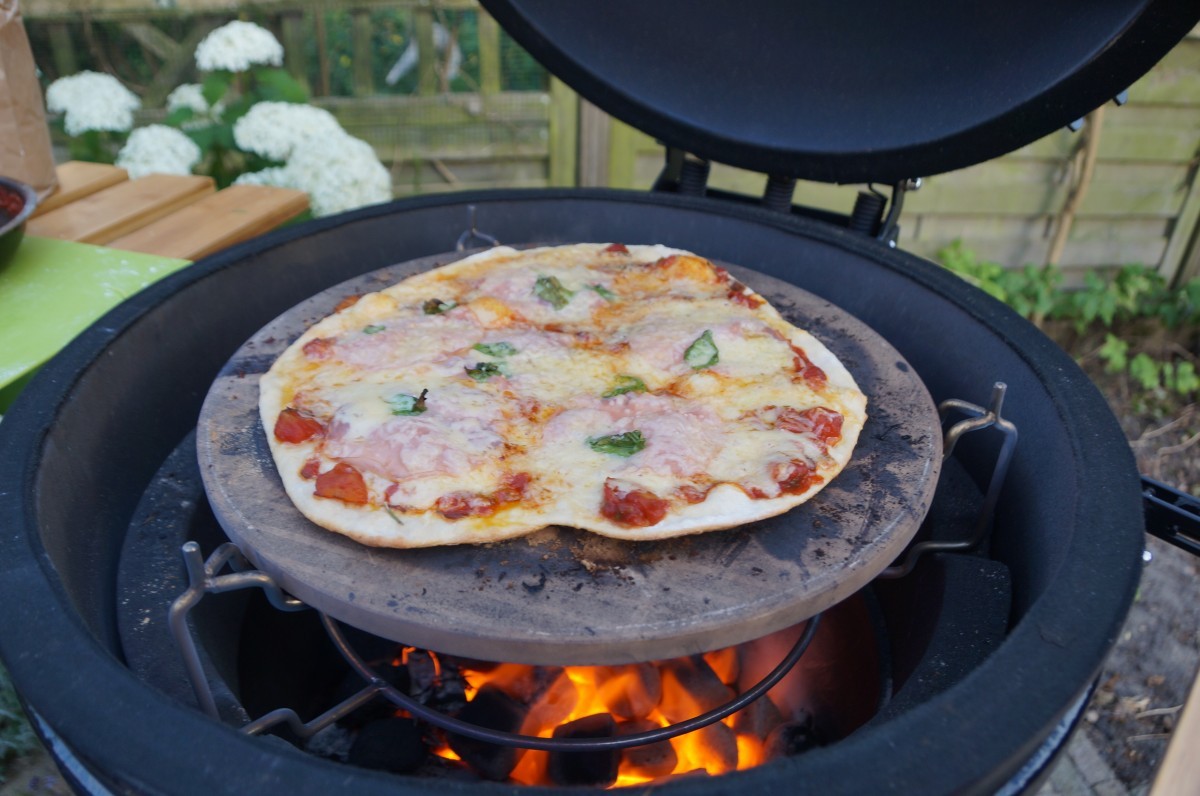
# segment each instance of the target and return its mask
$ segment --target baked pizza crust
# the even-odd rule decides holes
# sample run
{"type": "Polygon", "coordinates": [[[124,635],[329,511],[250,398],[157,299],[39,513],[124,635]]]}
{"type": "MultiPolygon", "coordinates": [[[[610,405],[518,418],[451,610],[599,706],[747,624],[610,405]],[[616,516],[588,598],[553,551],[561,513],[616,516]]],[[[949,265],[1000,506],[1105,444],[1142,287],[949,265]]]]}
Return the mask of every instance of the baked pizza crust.
{"type": "MultiPolygon", "coordinates": [[[[546,319],[531,318],[546,301],[510,291],[505,275],[528,282],[530,269],[543,278],[561,274],[563,283],[575,285],[571,300],[548,315],[560,335],[589,325],[588,307],[594,315],[610,309],[580,284],[579,263],[609,262],[615,256],[606,244],[581,244],[521,251],[499,247],[414,276],[377,293],[369,294],[312,326],[287,349],[260,381],[260,416],[279,473],[291,501],[313,523],[368,545],[401,548],[497,541],[530,533],[549,525],[570,526],[616,538],[635,541],[653,540],[734,527],[780,514],[811,499],[848,464],[865,421],[867,400],[848,371],[818,339],[787,322],[763,298],[735,281],[729,291],[740,291],[746,324],[767,327],[824,373],[823,387],[794,378],[781,397],[779,384],[763,388],[761,401],[745,393],[760,388],[754,376],[740,380],[734,393],[725,396],[720,378],[703,376],[703,368],[678,377],[700,383],[701,393],[683,398],[719,410],[731,404],[830,408],[842,416],[841,435],[811,460],[818,480],[803,490],[755,497],[745,483],[726,480],[709,485],[701,502],[672,501],[665,518],[648,525],[619,523],[599,513],[602,496],[595,483],[610,468],[628,468],[641,452],[629,457],[596,455],[578,440],[579,449],[567,448],[568,464],[587,458],[581,477],[562,483],[552,483],[563,470],[536,471],[523,499],[505,503],[487,514],[449,517],[431,505],[402,505],[383,497],[390,480],[367,467],[365,478],[371,501],[364,505],[314,494],[314,478],[301,472],[315,460],[323,473],[341,460],[328,455],[325,433],[299,442],[280,441],[273,432],[280,414],[289,407],[314,401],[328,412],[337,401],[361,387],[366,393],[396,377],[403,383],[406,374],[423,373],[435,383],[447,386],[430,391],[429,404],[450,392],[465,395],[463,421],[474,421],[471,389],[489,391],[485,403],[500,394],[500,402],[529,398],[518,389],[519,373],[507,389],[496,388],[501,379],[479,381],[446,375],[445,362],[481,360],[493,360],[463,347],[447,311],[425,316],[410,310],[433,299],[448,304],[450,296],[463,295],[472,298],[455,315],[467,316],[483,338],[515,337],[514,328],[527,333],[546,319]],[[325,345],[324,341],[352,339],[370,347],[370,329],[393,327],[406,322],[413,328],[397,339],[396,344],[366,366],[348,365],[336,354],[331,361],[312,357],[312,347],[325,345]],[[486,289],[493,279],[505,300],[495,300],[486,289]],[[337,397],[326,405],[311,397],[324,391],[337,397]],[[409,358],[399,363],[386,360],[393,355],[409,358]]],[[[661,409],[663,401],[677,401],[680,397],[667,392],[656,404],[657,391],[646,375],[647,393],[595,400],[596,383],[611,383],[613,372],[599,373],[590,381],[591,371],[564,370],[561,379],[545,378],[537,384],[555,394],[539,408],[541,424],[515,455],[509,437],[498,444],[488,432],[502,427],[511,438],[513,423],[494,422],[491,430],[483,420],[471,431],[494,447],[478,452],[485,461],[456,476],[420,475],[410,479],[390,479],[403,490],[424,483],[444,494],[486,492],[486,474],[499,461],[514,459],[535,465],[539,458],[555,462],[562,449],[538,449],[550,443],[536,435],[547,434],[549,421],[573,407],[577,412],[611,411],[608,406],[622,404],[632,417],[617,422],[636,425],[639,406],[661,409]]],[[[697,323],[703,328],[708,322],[676,307],[673,315],[658,320],[654,315],[656,301],[670,305],[671,299],[648,295],[643,315],[628,316],[652,332],[697,323]]],[[[630,263],[642,265],[679,257],[691,268],[695,255],[666,246],[620,246],[630,263]]],[[[672,478],[662,468],[642,472],[627,485],[658,495],[672,478]]],[[[334,429],[348,410],[341,404],[327,425],[334,429]]],[[[359,415],[379,411],[378,397],[364,399],[367,409],[359,415]]],[[[406,441],[402,432],[392,443],[404,458],[406,441]]],[[[366,422],[356,440],[368,437],[377,428],[366,422]]],[[[723,433],[714,426],[701,424],[703,436],[723,433]]],[[[793,435],[775,433],[784,444],[799,444],[793,435]]],[[[630,331],[626,325],[610,331],[616,339],[630,331]]],[[[587,359],[589,349],[569,352],[575,359],[587,359]]],[[[620,280],[620,262],[605,272],[620,280]]],[[[666,432],[651,441],[662,447],[670,437],[666,432]]],[[[469,437],[459,453],[472,457],[469,437]]],[[[771,440],[764,449],[772,456],[778,446],[771,440]]],[[[685,282],[686,278],[664,285],[664,289],[685,282]]],[[[359,416],[350,411],[353,426],[359,416]]],[[[416,385],[405,394],[417,395],[416,385]]],[[[357,426],[343,435],[354,436],[357,426]]],[[[719,449],[724,453],[736,440],[719,449]]],[[[746,462],[748,471],[757,463],[746,462]]]]}

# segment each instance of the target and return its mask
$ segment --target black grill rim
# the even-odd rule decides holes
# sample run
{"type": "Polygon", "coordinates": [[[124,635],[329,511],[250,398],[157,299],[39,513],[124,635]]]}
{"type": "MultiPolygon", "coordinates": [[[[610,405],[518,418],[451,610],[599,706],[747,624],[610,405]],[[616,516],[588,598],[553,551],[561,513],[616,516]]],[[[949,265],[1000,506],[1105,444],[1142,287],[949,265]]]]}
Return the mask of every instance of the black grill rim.
{"type": "MultiPolygon", "coordinates": [[[[412,781],[337,766],[260,739],[252,740],[154,692],[135,680],[114,654],[83,623],[39,538],[35,487],[43,448],[59,411],[108,346],[174,293],[284,244],[378,216],[441,205],[584,200],[671,207],[768,226],[834,245],[896,272],[959,307],[1015,351],[1044,383],[1069,434],[1075,460],[1088,466],[1076,474],[1077,496],[1073,512],[1077,524],[1056,579],[1033,603],[992,658],[947,691],[893,721],[806,756],[730,776],[729,785],[741,788],[787,784],[833,794],[901,789],[914,792],[991,791],[1009,780],[1092,681],[1119,631],[1139,579],[1143,524],[1137,473],[1125,438],[1103,399],[1068,356],[1011,310],[931,263],[845,231],[802,219],[712,200],[608,190],[554,189],[476,192],[403,200],[285,229],[210,257],[161,281],[112,310],[81,335],[35,377],[0,425],[0,529],[0,598],[8,608],[0,622],[0,653],[21,695],[81,758],[148,793],[261,789],[320,793],[350,778],[361,793],[464,791],[464,783],[412,781]],[[129,721],[115,727],[115,705],[129,721]]],[[[665,784],[665,794],[704,790],[704,779],[665,784]]],[[[471,792],[512,792],[508,786],[487,784],[469,787],[471,792]]]]}

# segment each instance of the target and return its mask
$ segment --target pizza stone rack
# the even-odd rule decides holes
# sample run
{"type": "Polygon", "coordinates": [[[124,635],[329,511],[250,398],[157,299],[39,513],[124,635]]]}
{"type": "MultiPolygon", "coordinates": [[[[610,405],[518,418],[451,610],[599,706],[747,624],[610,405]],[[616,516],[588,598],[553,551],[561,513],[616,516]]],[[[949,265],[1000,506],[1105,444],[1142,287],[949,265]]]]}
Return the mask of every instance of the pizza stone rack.
{"type": "MultiPolygon", "coordinates": [[[[803,657],[820,623],[820,611],[807,618],[803,632],[782,660],[763,679],[727,703],[692,718],[649,731],[616,737],[600,738],[572,737],[548,738],[494,730],[463,721],[429,707],[402,692],[377,673],[352,646],[335,618],[318,610],[319,619],[334,648],[365,683],[359,691],[305,723],[293,709],[281,706],[243,725],[239,731],[256,736],[283,724],[301,740],[306,740],[380,696],[416,718],[450,732],[497,745],[552,752],[617,750],[664,741],[702,728],[743,709],[773,688],[803,657]]],[[[274,609],[286,612],[313,610],[309,605],[287,594],[269,574],[254,568],[234,542],[221,543],[206,560],[198,543],[189,540],[181,548],[189,583],[187,589],[172,602],[168,616],[169,628],[180,653],[199,707],[212,718],[221,718],[188,618],[191,611],[205,596],[251,588],[261,589],[274,609]]],[[[990,428],[1001,437],[986,492],[977,512],[970,536],[957,540],[926,540],[910,546],[900,562],[879,572],[878,579],[890,579],[909,575],[921,557],[934,552],[963,553],[974,551],[987,542],[999,498],[1018,437],[1017,426],[1000,414],[1008,386],[996,381],[987,408],[959,399],[949,399],[938,405],[938,416],[943,425],[955,414],[966,416],[943,430],[942,461],[950,460],[962,436],[990,428]]]]}
{"type": "Polygon", "coordinates": [[[197,454],[207,499],[226,536],[256,568],[268,574],[280,588],[318,610],[369,634],[463,657],[519,663],[603,665],[667,659],[745,642],[797,624],[854,594],[902,554],[912,541],[931,503],[941,469],[943,442],[937,407],[914,369],[876,332],[841,309],[787,281],[724,262],[732,277],[752,288],[794,324],[813,333],[852,373],[869,398],[868,417],[848,466],[812,500],[783,515],[755,521],[736,533],[707,533],[636,544],[553,526],[521,538],[480,546],[462,545],[399,550],[367,547],[343,535],[322,530],[301,515],[284,490],[259,417],[257,378],[296,337],[347,297],[377,291],[414,274],[461,259],[462,251],[412,260],[349,279],[293,307],[255,333],[233,355],[212,384],[197,424],[197,454]]]}

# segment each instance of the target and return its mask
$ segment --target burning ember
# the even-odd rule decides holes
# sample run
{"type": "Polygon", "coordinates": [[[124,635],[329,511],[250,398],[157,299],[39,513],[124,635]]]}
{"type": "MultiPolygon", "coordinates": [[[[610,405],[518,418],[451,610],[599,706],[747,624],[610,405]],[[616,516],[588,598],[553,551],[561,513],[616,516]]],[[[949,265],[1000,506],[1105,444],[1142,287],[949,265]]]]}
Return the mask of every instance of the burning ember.
{"type": "MultiPolygon", "coordinates": [[[[641,733],[685,721],[725,704],[759,681],[794,645],[801,628],[792,628],[754,642],[688,657],[618,666],[541,666],[473,661],[407,648],[376,670],[423,703],[488,729],[548,738],[602,738],[641,733]]],[[[600,751],[538,751],[501,746],[417,725],[404,711],[376,707],[371,720],[405,724],[407,736],[417,737],[446,766],[468,769],[482,778],[528,785],[578,785],[624,787],[682,775],[716,775],[756,766],[777,757],[796,754],[826,741],[827,731],[816,722],[804,681],[812,678],[796,668],[769,692],[740,711],[700,730],[650,744],[600,751]]],[[[359,729],[360,736],[381,734],[368,724],[359,729]]],[[[412,760],[412,750],[391,753],[412,760]]],[[[378,766],[398,770],[392,760],[378,766]]]]}

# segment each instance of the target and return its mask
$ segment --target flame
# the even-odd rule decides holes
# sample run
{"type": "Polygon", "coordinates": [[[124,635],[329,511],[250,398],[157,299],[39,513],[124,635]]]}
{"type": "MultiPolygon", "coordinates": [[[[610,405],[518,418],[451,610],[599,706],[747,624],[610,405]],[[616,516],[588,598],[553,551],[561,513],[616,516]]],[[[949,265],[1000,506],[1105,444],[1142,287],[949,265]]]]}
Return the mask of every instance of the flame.
{"type": "MultiPolygon", "coordinates": [[[[483,685],[491,684],[529,705],[521,733],[551,738],[558,726],[597,714],[608,714],[638,731],[665,726],[700,714],[734,697],[740,661],[736,647],[709,652],[697,658],[619,666],[567,666],[547,685],[546,680],[555,671],[509,662],[486,671],[463,668],[467,699],[473,699],[483,685]]],[[[713,775],[760,765],[766,758],[764,739],[745,732],[735,732],[734,716],[713,725],[669,740],[671,751],[658,750],[668,763],[672,751],[676,762],[669,772],[655,766],[639,766],[636,756],[622,755],[614,787],[641,785],[669,775],[701,770],[713,775]]],[[[549,753],[531,750],[523,753],[509,779],[524,785],[553,784],[547,776],[549,753]]],[[[436,753],[449,758],[449,748],[436,753]]]]}

